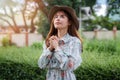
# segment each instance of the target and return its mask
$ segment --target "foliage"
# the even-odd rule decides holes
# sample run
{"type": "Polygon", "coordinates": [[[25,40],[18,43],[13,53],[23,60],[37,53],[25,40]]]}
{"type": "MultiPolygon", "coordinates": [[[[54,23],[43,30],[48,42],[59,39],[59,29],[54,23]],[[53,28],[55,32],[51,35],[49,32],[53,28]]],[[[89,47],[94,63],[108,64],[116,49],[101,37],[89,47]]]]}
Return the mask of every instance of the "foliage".
{"type": "Polygon", "coordinates": [[[45,80],[45,76],[42,76],[46,74],[46,72],[42,70],[37,67],[33,67],[27,64],[22,63],[18,63],[10,61],[3,61],[5,62],[0,62],[0,80],[45,80]]]}
{"type": "Polygon", "coordinates": [[[97,0],[91,0],[93,1],[87,0],[81,0],[82,2],[81,1],[81,6],[90,6],[92,8],[96,1],[97,0]]]}
{"type": "Polygon", "coordinates": [[[2,46],[6,47],[10,45],[10,41],[8,37],[8,36],[4,37],[3,36],[2,42],[2,46]]]}
{"type": "Polygon", "coordinates": [[[112,15],[116,14],[120,15],[120,0],[110,0],[109,3],[110,7],[109,5],[108,11],[108,15],[112,14],[112,15]]]}
{"type": "Polygon", "coordinates": [[[29,47],[21,47],[23,48],[18,47],[20,48],[13,46],[8,47],[10,46],[7,47],[0,47],[0,62],[1,60],[1,59],[11,61],[13,61],[17,63],[26,63],[32,66],[37,66],[37,62],[35,61],[37,61],[39,57],[41,52],[43,51],[40,49],[29,47]]]}
{"type": "Polygon", "coordinates": [[[41,42],[34,42],[31,46],[32,48],[39,49],[41,50],[43,45],[43,43],[41,42]]]}
{"type": "MultiPolygon", "coordinates": [[[[117,38],[116,40],[85,40],[83,44],[83,48],[84,50],[82,54],[81,53],[82,59],[83,61],[81,65],[78,69],[74,71],[77,78],[77,80],[119,80],[120,78],[120,58],[119,60],[120,54],[120,41],[119,41],[120,39],[117,38]]],[[[14,47],[10,47],[4,48],[6,47],[0,47],[0,80],[37,80],[45,80],[46,72],[46,70],[43,70],[38,67],[37,62],[39,57],[42,52],[42,49],[35,48],[31,47],[26,47],[20,48],[14,47]]]]}
{"type": "Polygon", "coordinates": [[[40,13],[39,16],[39,20],[40,20],[37,24],[39,27],[38,32],[42,34],[43,38],[47,38],[46,37],[50,28],[50,26],[47,19],[43,13],[40,13]]]}
{"type": "MultiPolygon", "coordinates": [[[[100,26],[100,31],[102,28],[106,28],[107,30],[112,30],[115,25],[115,22],[114,21],[112,22],[111,19],[107,17],[102,17],[102,16],[98,17],[96,15],[94,20],[86,20],[86,21],[83,21],[84,30],[86,30],[86,31],[93,31],[94,29],[97,29],[99,25],[100,26]]],[[[117,24],[116,25],[117,25],[117,24]]],[[[119,26],[118,26],[119,27],[119,26]]],[[[119,29],[119,28],[118,29],[119,29]]]]}
{"type": "MultiPolygon", "coordinates": [[[[3,80],[9,80],[7,79],[14,80],[45,80],[46,72],[46,70],[39,69],[38,67],[33,67],[27,64],[22,63],[21,65],[21,63],[17,63],[12,61],[6,61],[2,62],[1,60],[0,65],[0,79],[3,80]]],[[[83,63],[76,71],[75,69],[75,74],[77,78],[77,80],[112,80],[110,79],[114,80],[118,80],[120,79],[119,75],[120,77],[120,69],[119,67],[115,67],[115,63],[113,63],[108,66],[108,65],[109,64],[105,65],[103,60],[103,64],[102,62],[101,65],[96,63],[97,62],[93,63],[89,61],[89,63],[87,64],[83,63]],[[111,66],[113,65],[114,67],[111,66]]]]}
{"type": "MultiPolygon", "coordinates": [[[[120,29],[119,25],[120,26],[119,24],[114,24],[117,22],[119,23],[120,21],[112,21],[113,20],[108,17],[111,15],[119,14],[118,15],[120,14],[120,1],[118,0],[108,0],[108,8],[107,12],[108,10],[107,14],[108,13],[106,17],[104,17],[100,16],[102,17],[93,16],[95,17],[95,20],[87,20],[82,22],[83,28],[85,30],[89,31],[93,31],[95,27],[96,29],[98,25],[102,27],[100,28],[105,28],[109,30],[112,30],[114,26],[117,26],[118,30],[120,29]]],[[[95,0],[92,2],[89,0],[82,0],[82,4],[84,4],[81,6],[90,6],[92,10],[92,6],[95,4],[95,0]]],[[[94,13],[92,14],[94,15],[94,13]]]]}
{"type": "Polygon", "coordinates": [[[97,24],[101,26],[103,28],[107,28],[105,29],[112,30],[113,28],[113,24],[111,23],[109,18],[108,17],[104,17],[100,16],[102,17],[96,17],[96,19],[92,21],[94,23],[92,24],[97,24]]]}
{"type": "Polygon", "coordinates": [[[88,41],[87,46],[86,45],[85,50],[92,52],[93,51],[97,51],[97,53],[99,53],[103,52],[107,54],[107,53],[110,54],[115,54],[113,53],[117,52],[117,48],[116,44],[117,46],[117,41],[115,40],[106,40],[108,41],[104,40],[93,40],[95,39],[88,41]]]}
{"type": "Polygon", "coordinates": [[[112,22],[114,26],[116,26],[119,31],[120,29],[120,21],[114,21],[112,22]]]}
{"type": "Polygon", "coordinates": [[[40,27],[38,31],[42,34],[43,38],[45,39],[49,31],[50,26],[48,22],[46,22],[43,24],[44,25],[40,27]]]}
{"type": "Polygon", "coordinates": [[[120,76],[119,72],[120,74],[120,68],[111,68],[111,67],[110,65],[107,69],[105,65],[104,67],[94,64],[96,65],[92,65],[88,64],[88,66],[84,67],[86,66],[82,66],[75,71],[77,79],[78,80],[119,80],[120,79],[119,75],[120,76]]]}

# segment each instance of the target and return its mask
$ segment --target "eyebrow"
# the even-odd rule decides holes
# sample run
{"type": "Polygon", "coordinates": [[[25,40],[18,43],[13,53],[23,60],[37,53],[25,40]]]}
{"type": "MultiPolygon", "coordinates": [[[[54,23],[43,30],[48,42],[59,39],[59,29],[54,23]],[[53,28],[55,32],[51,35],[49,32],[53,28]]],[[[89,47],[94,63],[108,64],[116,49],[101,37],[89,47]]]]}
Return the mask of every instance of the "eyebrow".
{"type": "MultiPolygon", "coordinates": [[[[65,14],[60,14],[60,16],[68,16],[65,14]]],[[[54,17],[59,15],[55,14],[54,17]]]]}

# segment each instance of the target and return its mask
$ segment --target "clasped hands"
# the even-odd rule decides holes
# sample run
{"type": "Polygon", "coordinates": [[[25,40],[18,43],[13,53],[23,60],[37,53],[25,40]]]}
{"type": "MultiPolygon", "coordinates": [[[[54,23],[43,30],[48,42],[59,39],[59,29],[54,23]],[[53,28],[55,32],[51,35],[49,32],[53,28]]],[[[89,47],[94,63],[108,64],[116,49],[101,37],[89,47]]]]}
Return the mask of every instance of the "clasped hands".
{"type": "Polygon", "coordinates": [[[51,36],[49,39],[49,45],[50,43],[49,48],[50,51],[55,50],[58,48],[59,44],[58,45],[59,39],[57,36],[51,36]]]}

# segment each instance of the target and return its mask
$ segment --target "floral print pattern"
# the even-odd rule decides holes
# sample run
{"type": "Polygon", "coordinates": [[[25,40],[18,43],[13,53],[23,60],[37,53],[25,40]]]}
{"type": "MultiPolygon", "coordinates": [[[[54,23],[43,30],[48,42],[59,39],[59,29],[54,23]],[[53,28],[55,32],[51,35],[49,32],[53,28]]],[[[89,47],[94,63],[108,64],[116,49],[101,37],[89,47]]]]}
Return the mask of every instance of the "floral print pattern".
{"type": "Polygon", "coordinates": [[[59,42],[59,48],[53,52],[52,52],[47,48],[46,47],[44,43],[43,48],[43,52],[40,57],[38,61],[38,63],[39,67],[43,69],[45,68],[49,69],[48,70],[46,77],[46,80],[76,80],[76,78],[73,71],[80,66],[81,62],[82,62],[81,55],[81,44],[80,40],[76,37],[74,37],[70,35],[67,33],[59,42]]]}

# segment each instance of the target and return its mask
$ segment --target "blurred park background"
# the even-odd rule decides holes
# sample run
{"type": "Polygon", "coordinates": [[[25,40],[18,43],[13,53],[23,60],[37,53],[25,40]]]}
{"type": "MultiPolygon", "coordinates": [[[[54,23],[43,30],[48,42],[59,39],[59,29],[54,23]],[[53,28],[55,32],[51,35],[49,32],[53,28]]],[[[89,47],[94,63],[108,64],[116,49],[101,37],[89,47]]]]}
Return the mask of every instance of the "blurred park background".
{"type": "Polygon", "coordinates": [[[79,31],[83,39],[83,51],[82,56],[83,62],[81,65],[75,72],[77,79],[78,80],[120,80],[120,58],[119,60],[120,54],[120,4],[120,0],[66,0],[0,0],[0,80],[45,80],[46,70],[39,69],[38,64],[37,66],[38,59],[40,55],[42,52],[42,47],[44,39],[45,39],[50,27],[48,19],[48,14],[51,7],[55,5],[66,5],[72,7],[76,12],[80,25],[79,31]]]}

